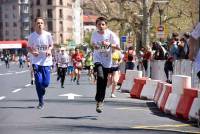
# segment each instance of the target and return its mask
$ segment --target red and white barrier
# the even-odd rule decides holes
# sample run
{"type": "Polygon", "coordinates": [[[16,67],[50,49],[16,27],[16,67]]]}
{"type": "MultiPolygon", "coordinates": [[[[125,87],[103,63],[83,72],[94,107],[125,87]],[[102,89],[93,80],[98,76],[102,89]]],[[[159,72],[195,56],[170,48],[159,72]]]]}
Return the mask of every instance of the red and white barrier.
{"type": "Polygon", "coordinates": [[[135,78],[134,80],[134,84],[131,90],[130,95],[132,98],[140,98],[141,93],[144,85],[146,84],[146,80],[150,79],[151,78],[144,77],[142,78],[135,78]]]}
{"type": "Polygon", "coordinates": [[[132,70],[126,70],[125,79],[122,84],[121,88],[121,92],[126,92],[130,93],[131,90],[134,83],[134,79],[137,78],[142,78],[142,71],[132,70]]]}
{"type": "Polygon", "coordinates": [[[167,99],[166,105],[164,111],[167,113],[171,113],[172,115],[176,115],[176,110],[179,103],[179,101],[181,97],[182,93],[183,95],[184,88],[191,88],[191,77],[182,75],[172,75],[172,92],[169,96],[168,101],[167,99]]]}
{"type": "Polygon", "coordinates": [[[199,119],[198,112],[198,111],[200,108],[200,98],[195,98],[191,107],[189,114],[189,119],[191,120],[196,119],[194,120],[199,119]]]}
{"type": "Polygon", "coordinates": [[[165,113],[169,113],[173,115],[176,115],[176,109],[179,102],[180,96],[182,95],[171,93],[170,93],[165,106],[164,111],[165,113]]]}
{"type": "Polygon", "coordinates": [[[185,119],[189,119],[189,112],[192,105],[193,101],[198,95],[198,90],[193,88],[187,88],[183,90],[185,91],[184,92],[183,95],[181,95],[176,111],[176,116],[181,117],[185,119]]]}
{"type": "Polygon", "coordinates": [[[119,85],[123,85],[122,84],[125,79],[125,73],[121,73],[117,84],[119,85]]]}
{"type": "MultiPolygon", "coordinates": [[[[166,94],[166,93],[168,89],[171,85],[172,84],[164,83],[163,86],[163,90],[162,90],[159,98],[157,104],[158,108],[161,108],[161,105],[164,98],[168,98],[169,94],[166,94]],[[165,95],[167,96],[164,96],[165,95]]],[[[167,101],[167,100],[166,99],[166,101],[167,101]]]]}
{"type": "Polygon", "coordinates": [[[160,107],[160,110],[164,112],[164,109],[169,96],[169,95],[172,91],[172,85],[170,84],[165,84],[165,91],[161,101],[160,105],[159,109],[160,107]]]}
{"type": "Polygon", "coordinates": [[[154,96],[154,98],[153,99],[156,104],[157,104],[161,94],[163,90],[163,87],[166,82],[165,82],[159,81],[161,82],[158,82],[154,96]]]}
{"type": "Polygon", "coordinates": [[[179,94],[183,94],[184,87],[185,88],[191,88],[191,77],[183,75],[172,75],[172,84],[173,82],[172,86],[172,90],[173,88],[172,93],[179,94]]]}
{"type": "Polygon", "coordinates": [[[143,88],[141,94],[140,98],[144,99],[148,99],[153,100],[156,89],[158,82],[161,82],[158,80],[146,80],[146,83],[143,88]]]}

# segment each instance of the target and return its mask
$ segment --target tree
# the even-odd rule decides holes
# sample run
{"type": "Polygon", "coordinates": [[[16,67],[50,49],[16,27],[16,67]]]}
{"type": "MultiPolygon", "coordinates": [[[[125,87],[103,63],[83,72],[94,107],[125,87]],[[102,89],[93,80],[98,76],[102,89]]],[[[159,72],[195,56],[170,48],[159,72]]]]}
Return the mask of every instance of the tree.
{"type": "MultiPolygon", "coordinates": [[[[158,6],[159,4],[155,2],[157,0],[100,0],[102,1],[96,0],[85,0],[82,6],[83,10],[89,10],[98,15],[99,16],[103,16],[107,18],[109,22],[109,26],[111,29],[119,34],[119,36],[130,34],[130,33],[137,37],[139,42],[143,41],[142,45],[146,46],[150,44],[150,40],[149,35],[151,34],[155,34],[156,28],[159,24],[160,20],[160,16],[158,6]],[[143,18],[139,15],[143,14],[143,18]],[[142,28],[143,30],[143,37],[142,34],[142,28]]],[[[170,26],[170,33],[174,31],[180,32],[180,33],[184,32],[189,31],[195,26],[198,18],[198,0],[169,0],[168,4],[160,5],[162,9],[161,23],[165,25],[170,26]]],[[[155,39],[155,36],[151,36],[151,40],[155,39]]]]}

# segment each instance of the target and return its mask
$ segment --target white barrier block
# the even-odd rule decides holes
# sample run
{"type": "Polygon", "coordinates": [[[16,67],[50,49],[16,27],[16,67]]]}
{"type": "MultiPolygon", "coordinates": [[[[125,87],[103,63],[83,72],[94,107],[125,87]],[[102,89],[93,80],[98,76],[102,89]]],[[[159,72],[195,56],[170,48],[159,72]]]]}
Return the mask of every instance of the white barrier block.
{"type": "Polygon", "coordinates": [[[199,108],[200,110],[200,98],[195,98],[191,107],[189,114],[189,118],[190,120],[197,119],[199,118],[197,113],[198,113],[199,108]]]}
{"type": "Polygon", "coordinates": [[[143,88],[141,94],[141,98],[145,98],[153,100],[157,85],[159,81],[160,80],[146,80],[146,83],[143,88]]]}
{"type": "Polygon", "coordinates": [[[142,78],[142,71],[132,70],[126,70],[125,79],[122,84],[121,89],[122,92],[130,92],[130,90],[131,90],[134,83],[134,79],[137,78],[142,78]]]}
{"type": "Polygon", "coordinates": [[[183,75],[172,75],[172,90],[173,88],[172,93],[179,94],[183,94],[183,89],[186,88],[191,88],[191,77],[183,75]]]}
{"type": "Polygon", "coordinates": [[[171,113],[172,115],[176,115],[176,110],[180,97],[180,95],[172,93],[171,92],[167,100],[164,110],[166,113],[171,113]]]}

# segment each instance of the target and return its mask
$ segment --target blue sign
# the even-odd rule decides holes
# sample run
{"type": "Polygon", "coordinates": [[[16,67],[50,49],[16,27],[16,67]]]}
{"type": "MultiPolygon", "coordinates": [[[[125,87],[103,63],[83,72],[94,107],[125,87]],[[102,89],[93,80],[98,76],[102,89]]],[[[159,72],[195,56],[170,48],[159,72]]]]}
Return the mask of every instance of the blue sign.
{"type": "Polygon", "coordinates": [[[121,36],[121,42],[124,43],[125,43],[127,38],[125,37],[127,36],[121,36]]]}

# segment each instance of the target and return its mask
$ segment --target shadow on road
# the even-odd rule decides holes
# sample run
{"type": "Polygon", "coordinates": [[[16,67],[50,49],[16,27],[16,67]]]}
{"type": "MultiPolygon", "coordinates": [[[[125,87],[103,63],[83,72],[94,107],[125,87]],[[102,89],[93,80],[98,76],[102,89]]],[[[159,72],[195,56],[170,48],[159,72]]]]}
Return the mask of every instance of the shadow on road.
{"type": "Polygon", "coordinates": [[[29,106],[25,107],[27,106],[23,107],[18,107],[14,106],[16,107],[0,107],[0,109],[32,109],[36,107],[33,106],[29,106]]]}
{"type": "Polygon", "coordinates": [[[97,117],[96,119],[97,116],[84,116],[70,117],[60,117],[52,116],[48,116],[46,117],[42,117],[40,118],[54,119],[71,119],[75,120],[86,119],[93,120],[97,120],[97,117]]]}

